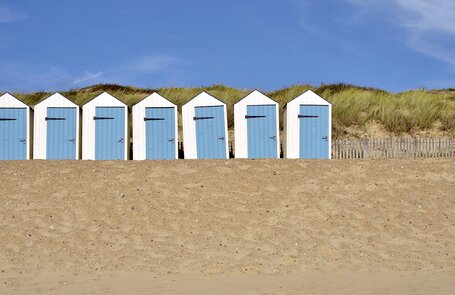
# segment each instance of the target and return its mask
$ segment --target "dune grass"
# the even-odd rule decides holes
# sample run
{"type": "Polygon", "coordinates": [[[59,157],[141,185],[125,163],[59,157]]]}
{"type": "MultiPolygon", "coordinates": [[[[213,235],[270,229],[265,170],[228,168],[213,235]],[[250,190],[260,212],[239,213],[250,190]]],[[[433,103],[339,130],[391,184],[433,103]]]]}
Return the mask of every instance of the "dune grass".
{"type": "MultiPolygon", "coordinates": [[[[381,125],[389,135],[413,135],[423,131],[431,131],[435,133],[455,136],[455,89],[433,90],[418,89],[399,93],[391,93],[378,89],[360,87],[346,84],[330,84],[317,87],[309,85],[297,85],[274,91],[264,93],[279,103],[281,115],[285,104],[307,90],[311,89],[333,104],[333,138],[338,138],[354,136],[352,129],[362,130],[372,123],[381,125]]],[[[130,107],[155,91],[179,106],[180,111],[182,105],[202,91],[205,91],[227,103],[228,109],[228,126],[233,128],[233,105],[252,91],[251,89],[237,89],[218,84],[209,87],[189,88],[172,87],[155,89],[146,89],[134,87],[104,84],[62,92],[60,93],[81,106],[104,91],[108,92],[124,102],[130,107]]],[[[27,104],[34,105],[51,95],[52,93],[41,92],[28,94],[20,93],[13,94],[27,104]]]]}

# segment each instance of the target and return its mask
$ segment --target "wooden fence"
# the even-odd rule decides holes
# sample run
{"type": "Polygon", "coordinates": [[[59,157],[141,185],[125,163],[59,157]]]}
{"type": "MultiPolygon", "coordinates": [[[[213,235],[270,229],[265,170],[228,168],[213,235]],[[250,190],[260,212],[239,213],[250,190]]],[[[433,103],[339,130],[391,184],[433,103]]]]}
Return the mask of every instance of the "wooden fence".
{"type": "Polygon", "coordinates": [[[455,139],[443,137],[441,138],[420,138],[408,137],[396,138],[391,138],[352,139],[346,140],[332,140],[332,159],[373,159],[400,158],[455,157],[455,139]]]}

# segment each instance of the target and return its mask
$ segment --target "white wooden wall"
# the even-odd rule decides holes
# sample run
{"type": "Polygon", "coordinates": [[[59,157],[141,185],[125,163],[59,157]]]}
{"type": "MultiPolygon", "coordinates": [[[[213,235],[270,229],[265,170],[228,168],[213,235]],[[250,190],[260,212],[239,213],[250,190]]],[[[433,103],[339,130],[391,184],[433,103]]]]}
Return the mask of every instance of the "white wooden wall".
{"type": "Polygon", "coordinates": [[[280,150],[279,113],[279,107],[278,103],[268,97],[260,92],[255,90],[244,98],[238,102],[234,106],[234,126],[235,148],[235,158],[248,158],[248,135],[247,120],[245,117],[247,114],[247,106],[252,105],[276,105],[276,121],[277,141],[276,139],[277,147],[277,158],[281,157],[280,156],[280,150]]]}
{"type": "Polygon", "coordinates": [[[202,92],[194,98],[184,105],[182,107],[183,138],[183,144],[185,159],[197,159],[197,154],[196,131],[195,122],[193,118],[195,117],[195,107],[204,106],[223,106],[224,112],[225,143],[226,145],[226,159],[230,158],[229,157],[229,153],[228,142],[229,142],[227,129],[227,119],[226,104],[217,99],[205,92],[202,92]]]}
{"type": "MultiPolygon", "coordinates": [[[[329,108],[329,124],[328,137],[329,151],[332,146],[332,105],[312,91],[310,89],[287,104],[285,110],[284,122],[285,138],[283,147],[284,149],[284,157],[294,159],[300,157],[300,120],[298,117],[300,110],[300,105],[327,105],[329,108]]],[[[331,158],[331,153],[329,152],[329,158],[331,158]]]]}
{"type": "Polygon", "coordinates": [[[47,115],[47,107],[55,107],[68,108],[72,107],[76,108],[76,152],[75,159],[79,159],[79,150],[80,134],[79,130],[80,122],[80,110],[79,106],[69,100],[60,94],[59,93],[55,93],[48,98],[37,104],[34,108],[34,130],[33,159],[46,159],[47,130],[47,121],[44,120],[47,115]]]}
{"type": "Polygon", "coordinates": [[[128,156],[128,119],[128,109],[126,105],[122,102],[113,96],[107,93],[108,92],[104,92],[87,103],[82,107],[83,111],[82,150],[82,160],[95,160],[95,125],[96,121],[92,119],[96,113],[96,107],[123,107],[125,111],[125,119],[124,152],[124,160],[127,160],[128,156]]]}
{"type": "Polygon", "coordinates": [[[175,120],[175,159],[179,158],[178,157],[178,117],[177,106],[168,100],[156,93],[153,93],[135,105],[134,105],[132,109],[133,139],[133,160],[146,160],[146,122],[144,121],[145,113],[145,109],[152,107],[163,107],[174,108],[175,120]]]}
{"type": "Polygon", "coordinates": [[[30,132],[32,121],[32,115],[31,108],[27,105],[22,102],[9,93],[6,93],[1,96],[0,97],[0,108],[25,108],[26,110],[26,118],[27,122],[25,123],[26,125],[26,160],[30,159],[32,142],[31,141],[30,132]]]}

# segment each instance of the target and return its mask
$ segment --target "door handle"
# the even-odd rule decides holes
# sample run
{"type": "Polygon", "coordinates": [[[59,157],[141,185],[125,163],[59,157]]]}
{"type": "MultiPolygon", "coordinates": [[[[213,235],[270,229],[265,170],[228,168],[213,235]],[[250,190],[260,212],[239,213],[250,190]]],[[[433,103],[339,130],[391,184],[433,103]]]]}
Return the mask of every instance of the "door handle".
{"type": "Polygon", "coordinates": [[[276,136],[271,136],[270,139],[276,140],[276,136]]]}
{"type": "Polygon", "coordinates": [[[225,139],[224,135],[223,137],[218,137],[219,140],[224,140],[225,139]]]}
{"type": "Polygon", "coordinates": [[[75,139],[70,139],[69,141],[74,143],[75,141],[75,139]]]}
{"type": "Polygon", "coordinates": [[[175,141],[175,139],[174,138],[167,140],[172,143],[176,142],[175,141]]]}
{"type": "Polygon", "coordinates": [[[26,139],[20,139],[20,142],[25,143],[26,141],[26,139]]]}
{"type": "Polygon", "coordinates": [[[328,141],[328,136],[324,136],[326,137],[322,137],[323,140],[328,141]]]}
{"type": "Polygon", "coordinates": [[[124,138],[122,138],[118,140],[118,142],[123,143],[124,142],[124,138]]]}

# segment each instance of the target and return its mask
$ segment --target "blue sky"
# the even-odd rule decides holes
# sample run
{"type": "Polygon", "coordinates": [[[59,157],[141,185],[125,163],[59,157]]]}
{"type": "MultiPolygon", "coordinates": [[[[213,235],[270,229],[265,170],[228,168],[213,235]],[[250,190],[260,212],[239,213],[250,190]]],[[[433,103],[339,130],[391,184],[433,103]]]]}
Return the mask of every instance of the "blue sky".
{"type": "Polygon", "coordinates": [[[260,0],[203,1],[87,0],[70,1],[53,0],[0,0],[0,91],[21,91],[62,90],[100,83],[114,83],[144,87],[187,86],[203,86],[221,83],[235,87],[271,90],[299,83],[313,84],[341,82],[382,88],[393,92],[420,87],[431,88],[455,87],[455,0],[260,0]]]}

